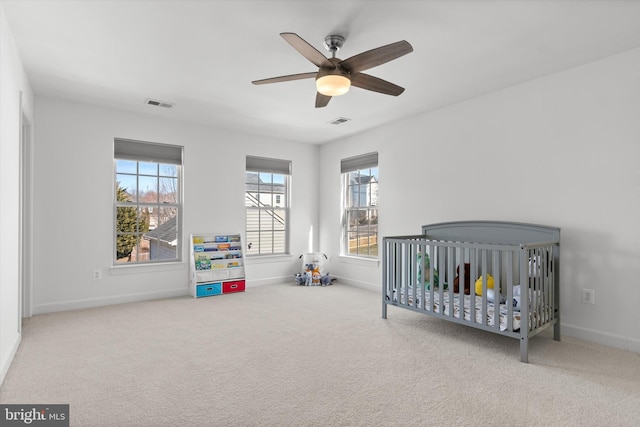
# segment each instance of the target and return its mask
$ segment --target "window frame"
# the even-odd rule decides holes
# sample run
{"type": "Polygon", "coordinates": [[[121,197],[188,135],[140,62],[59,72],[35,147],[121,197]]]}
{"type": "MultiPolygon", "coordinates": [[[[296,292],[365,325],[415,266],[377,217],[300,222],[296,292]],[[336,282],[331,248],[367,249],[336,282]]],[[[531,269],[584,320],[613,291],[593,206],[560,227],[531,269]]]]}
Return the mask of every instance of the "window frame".
{"type": "Polygon", "coordinates": [[[245,241],[247,258],[254,258],[273,256],[290,256],[291,190],[291,161],[252,156],[246,156],[245,181],[245,241]],[[284,217],[283,230],[277,230],[273,226],[268,229],[263,229],[261,220],[263,212],[272,219],[276,217],[276,210],[284,210],[284,217]],[[267,195],[271,203],[266,203],[262,206],[252,206],[248,204],[247,199],[252,192],[252,198],[260,204],[260,195],[267,195]],[[271,233],[271,245],[270,250],[262,246],[260,238],[261,233],[271,233]],[[283,231],[283,251],[275,251],[276,245],[275,233],[283,231]],[[285,186],[283,192],[275,193],[276,182],[273,175],[281,176],[283,183],[276,184],[285,186]],[[270,180],[264,186],[272,191],[262,191],[260,175],[270,175],[270,180]],[[249,219],[257,216],[251,213],[257,212],[258,229],[249,229],[249,219]],[[258,236],[257,250],[250,246],[254,245],[253,234],[258,236]],[[249,174],[257,174],[257,182],[250,182],[249,174]],[[284,206],[276,206],[282,199],[284,195],[284,206]],[[256,185],[253,190],[249,185],[256,185]]]}
{"type": "MultiPolygon", "coordinates": [[[[348,158],[341,160],[341,187],[342,207],[341,230],[341,245],[340,252],[343,257],[371,260],[378,259],[380,254],[380,247],[378,227],[379,215],[379,198],[378,189],[379,181],[378,152],[374,152],[348,158]],[[360,229],[356,230],[356,248],[355,253],[350,251],[350,237],[353,232],[350,228],[349,219],[359,211],[365,211],[365,218],[369,218],[367,236],[366,253],[360,253],[360,229]],[[375,195],[372,180],[369,180],[366,198],[369,202],[363,205],[359,203],[352,203],[352,192],[355,187],[350,181],[354,173],[361,176],[375,177],[375,195]],[[375,233],[371,234],[371,221],[375,217],[375,233]],[[371,248],[374,244],[379,248],[372,254],[371,248]],[[371,242],[371,237],[375,237],[375,243],[371,242]],[[374,168],[376,170],[375,174],[371,172],[374,168]]],[[[363,186],[362,182],[358,186],[363,186]]]]}
{"type": "MultiPolygon", "coordinates": [[[[114,143],[113,176],[113,217],[112,228],[113,235],[112,264],[114,268],[123,267],[157,265],[179,263],[183,262],[183,229],[182,225],[183,211],[183,147],[174,145],[115,138],[114,143]],[[155,208],[160,212],[166,208],[175,209],[175,214],[166,221],[157,223],[159,227],[175,217],[175,230],[176,234],[175,247],[175,257],[171,258],[141,260],[118,262],[118,237],[123,234],[118,232],[118,208],[135,208],[138,212],[145,208],[155,208]],[[130,201],[118,201],[118,190],[119,184],[118,175],[128,175],[136,178],[136,200],[130,201]],[[155,178],[158,197],[154,202],[142,201],[137,197],[141,177],[144,179],[155,178]],[[162,179],[175,179],[175,191],[177,200],[173,202],[161,201],[160,191],[162,179]],[[135,162],[135,173],[130,171],[124,172],[118,170],[118,161],[124,161],[135,162]],[[155,164],[156,169],[155,174],[140,170],[140,164],[155,164]],[[169,175],[163,174],[162,165],[169,165],[175,168],[175,175],[169,175]]],[[[144,231],[137,230],[132,233],[138,235],[135,246],[139,248],[140,239],[145,234],[154,230],[144,231]]]]}

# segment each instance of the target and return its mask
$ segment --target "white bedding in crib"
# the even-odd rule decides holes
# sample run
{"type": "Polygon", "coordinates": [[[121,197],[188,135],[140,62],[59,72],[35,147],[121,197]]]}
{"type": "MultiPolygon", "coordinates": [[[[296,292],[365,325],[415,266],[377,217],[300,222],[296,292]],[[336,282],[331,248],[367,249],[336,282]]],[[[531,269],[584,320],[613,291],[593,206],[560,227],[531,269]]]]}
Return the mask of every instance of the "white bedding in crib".
{"type": "MultiPolygon", "coordinates": [[[[499,316],[500,328],[501,332],[507,330],[508,324],[508,310],[505,304],[499,304],[500,311],[499,316]]],[[[482,297],[475,295],[475,323],[482,323],[483,310],[482,301],[482,297]]],[[[495,305],[492,303],[487,303],[486,318],[486,325],[493,327],[495,323],[495,305]]],[[[471,300],[472,296],[463,294],[464,298],[463,310],[464,314],[464,320],[471,321],[471,300]]],[[[454,294],[453,315],[456,318],[460,318],[460,294],[454,294]]],[[[519,331],[521,323],[521,313],[518,311],[513,311],[513,331],[519,331]]],[[[443,295],[444,309],[443,313],[448,316],[450,313],[449,291],[444,291],[443,295]]],[[[433,311],[440,314],[440,293],[434,289],[434,298],[433,311]]],[[[405,296],[403,291],[401,294],[401,303],[406,304],[413,305],[413,295],[410,290],[409,303],[405,302],[405,296]]],[[[429,292],[425,290],[426,305],[425,310],[431,311],[430,296],[429,292]]],[[[532,318],[537,318],[536,312],[530,313],[532,318]]],[[[416,306],[421,307],[419,300],[420,296],[417,296],[418,300],[416,306]]],[[[396,301],[396,295],[394,290],[394,301],[396,301]]],[[[546,315],[541,317],[549,317],[546,315]]]]}
{"type": "MultiPolygon", "coordinates": [[[[500,304],[500,310],[499,319],[501,332],[507,330],[507,318],[508,314],[506,304],[500,304]]],[[[482,323],[482,297],[475,296],[475,323],[482,323]]],[[[494,326],[495,322],[495,305],[492,303],[488,303],[486,313],[487,322],[489,326],[494,326]]],[[[471,295],[464,295],[464,319],[470,321],[471,319],[471,295]]],[[[454,317],[460,318],[460,294],[454,294],[454,317]]],[[[520,329],[520,312],[513,312],[513,330],[516,331],[520,329]]],[[[450,304],[449,303],[449,292],[443,294],[444,306],[444,314],[449,315],[450,304]]],[[[434,312],[439,312],[440,308],[440,294],[434,292],[434,312]]],[[[430,293],[425,293],[426,302],[428,307],[430,300],[430,293]]]]}

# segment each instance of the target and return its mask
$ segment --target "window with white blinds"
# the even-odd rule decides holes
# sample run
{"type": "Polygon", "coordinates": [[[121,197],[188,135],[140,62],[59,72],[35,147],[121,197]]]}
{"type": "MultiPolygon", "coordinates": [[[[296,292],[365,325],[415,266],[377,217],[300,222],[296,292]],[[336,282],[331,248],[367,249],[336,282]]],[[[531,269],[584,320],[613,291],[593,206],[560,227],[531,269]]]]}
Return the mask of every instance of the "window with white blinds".
{"type": "Polygon", "coordinates": [[[121,139],[114,139],[114,265],[139,264],[178,261],[181,259],[181,244],[182,240],[181,219],[182,206],[181,195],[182,154],[183,150],[182,146],[169,145],[121,139]]]}
{"type": "Polygon", "coordinates": [[[378,168],[378,152],[373,152],[341,160],[343,206],[342,227],[342,255],[370,258],[378,258],[378,187],[379,183],[378,168]]]}
{"type": "Polygon", "coordinates": [[[290,197],[289,193],[291,170],[291,161],[278,159],[250,156],[246,156],[245,198],[246,218],[246,236],[247,256],[289,254],[289,215],[290,197]]]}

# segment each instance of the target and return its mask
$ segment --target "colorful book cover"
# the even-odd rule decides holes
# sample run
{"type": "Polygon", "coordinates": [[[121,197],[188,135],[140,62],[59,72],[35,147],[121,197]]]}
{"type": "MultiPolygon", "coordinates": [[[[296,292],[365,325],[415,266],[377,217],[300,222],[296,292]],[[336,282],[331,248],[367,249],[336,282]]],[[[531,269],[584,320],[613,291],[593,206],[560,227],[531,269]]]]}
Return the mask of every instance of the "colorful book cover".
{"type": "Polygon", "coordinates": [[[196,236],[194,236],[193,239],[193,243],[195,244],[199,244],[204,243],[204,237],[196,236]]]}
{"type": "Polygon", "coordinates": [[[196,254],[195,257],[195,264],[196,270],[210,270],[211,268],[211,261],[207,255],[203,254],[196,254]]]}

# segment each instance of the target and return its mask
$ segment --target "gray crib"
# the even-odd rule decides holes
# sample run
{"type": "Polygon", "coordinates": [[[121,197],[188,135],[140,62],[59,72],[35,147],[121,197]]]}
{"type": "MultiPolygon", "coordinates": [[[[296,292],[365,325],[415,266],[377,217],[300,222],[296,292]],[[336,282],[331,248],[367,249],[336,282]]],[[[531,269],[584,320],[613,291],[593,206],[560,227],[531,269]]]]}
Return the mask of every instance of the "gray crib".
{"type": "Polygon", "coordinates": [[[541,225],[493,221],[460,221],[425,225],[420,235],[383,237],[382,318],[387,319],[387,307],[391,305],[458,323],[519,339],[521,362],[528,362],[528,339],[553,325],[553,340],[560,340],[559,286],[560,254],[560,228],[541,225]],[[454,282],[457,277],[459,285],[458,292],[454,292],[454,282]],[[464,281],[471,283],[466,295],[464,281]]]}

